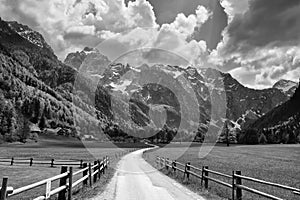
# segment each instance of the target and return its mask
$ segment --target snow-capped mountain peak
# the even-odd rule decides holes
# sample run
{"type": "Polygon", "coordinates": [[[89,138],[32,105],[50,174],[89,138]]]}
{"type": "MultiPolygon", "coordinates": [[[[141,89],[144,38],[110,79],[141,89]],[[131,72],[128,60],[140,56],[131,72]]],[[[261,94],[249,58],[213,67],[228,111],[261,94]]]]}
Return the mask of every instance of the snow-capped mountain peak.
{"type": "Polygon", "coordinates": [[[282,80],[279,81],[274,84],[273,88],[276,88],[280,90],[284,93],[288,95],[289,96],[291,96],[295,91],[299,84],[293,81],[287,80],[282,79],[282,80]]]}

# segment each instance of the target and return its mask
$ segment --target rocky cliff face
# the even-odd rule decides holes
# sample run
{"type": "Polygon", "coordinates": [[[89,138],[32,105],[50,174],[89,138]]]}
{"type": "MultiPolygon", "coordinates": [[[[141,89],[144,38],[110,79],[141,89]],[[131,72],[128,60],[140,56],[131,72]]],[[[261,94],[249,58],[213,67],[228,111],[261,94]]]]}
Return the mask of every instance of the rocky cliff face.
{"type": "Polygon", "coordinates": [[[110,61],[107,57],[101,54],[98,49],[96,49],[87,47],[82,51],[68,54],[64,62],[66,64],[72,66],[78,70],[84,72],[85,72],[96,75],[101,75],[111,62],[110,61]]]}
{"type": "Polygon", "coordinates": [[[278,81],[278,82],[274,84],[273,88],[276,88],[280,90],[287,95],[287,96],[292,97],[298,87],[299,83],[294,82],[289,80],[282,80],[278,81]]]}
{"type": "MultiPolygon", "coordinates": [[[[251,125],[252,128],[260,129],[273,127],[275,126],[284,124],[286,122],[290,121],[290,117],[291,118],[299,116],[300,108],[299,104],[300,98],[300,88],[298,87],[295,92],[293,96],[286,102],[273,109],[261,118],[251,125]]],[[[299,124],[299,120],[297,123],[299,124]]]]}

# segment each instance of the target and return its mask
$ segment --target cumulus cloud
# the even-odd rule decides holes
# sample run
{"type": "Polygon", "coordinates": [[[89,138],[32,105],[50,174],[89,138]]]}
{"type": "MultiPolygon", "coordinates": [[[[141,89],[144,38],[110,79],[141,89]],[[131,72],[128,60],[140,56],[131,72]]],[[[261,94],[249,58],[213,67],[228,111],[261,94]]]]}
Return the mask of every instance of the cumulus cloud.
{"type": "MultiPolygon", "coordinates": [[[[137,54],[143,56],[143,61],[151,63],[160,63],[158,62],[173,64],[177,65],[174,61],[174,55],[180,55],[180,61],[184,59],[189,63],[193,65],[199,65],[203,62],[198,61],[206,55],[207,49],[205,41],[186,40],[194,31],[195,27],[199,27],[210,17],[211,13],[203,6],[198,6],[194,13],[186,17],[183,13],[179,13],[173,22],[169,24],[164,24],[160,27],[150,28],[136,28],[128,32],[124,32],[118,35],[114,38],[112,38],[99,45],[100,50],[114,61],[119,56],[136,49],[147,48],[148,50],[142,54],[137,54]],[[165,51],[173,52],[168,56],[161,56],[158,54],[162,53],[166,55],[165,51]]],[[[178,63],[180,66],[182,63],[178,63]]]]}
{"type": "Polygon", "coordinates": [[[264,47],[268,45],[277,46],[298,44],[300,39],[300,11],[300,0],[266,0],[264,1],[256,0],[250,2],[249,10],[243,15],[236,15],[228,27],[228,32],[230,39],[226,46],[226,52],[239,51],[246,51],[254,47],[264,47]]]}
{"type": "Polygon", "coordinates": [[[231,21],[232,21],[235,16],[238,15],[244,14],[248,9],[249,0],[221,0],[220,2],[221,4],[228,16],[228,20],[231,21]]]}
{"type": "Polygon", "coordinates": [[[291,75],[290,71],[294,71],[299,68],[300,20],[300,1],[296,0],[287,1],[283,0],[264,0],[266,1],[257,0],[249,1],[249,6],[245,9],[240,9],[238,3],[234,4],[235,0],[224,0],[221,2],[230,17],[229,24],[223,34],[223,41],[219,43],[217,50],[213,51],[209,57],[210,62],[217,64],[222,70],[230,72],[243,83],[251,85],[253,87],[262,88],[269,87],[280,79],[285,78],[296,81],[298,78],[291,75]],[[244,76],[248,73],[248,77],[244,76]]]}
{"type": "Polygon", "coordinates": [[[138,0],[130,3],[126,6],[122,0],[53,0],[49,1],[43,0],[39,1],[23,0],[1,0],[0,11],[3,18],[7,20],[15,20],[28,25],[34,29],[42,33],[60,57],[65,57],[66,49],[79,48],[85,46],[92,42],[103,40],[118,33],[139,27],[157,27],[156,20],[151,4],[145,0],[138,0]]]}

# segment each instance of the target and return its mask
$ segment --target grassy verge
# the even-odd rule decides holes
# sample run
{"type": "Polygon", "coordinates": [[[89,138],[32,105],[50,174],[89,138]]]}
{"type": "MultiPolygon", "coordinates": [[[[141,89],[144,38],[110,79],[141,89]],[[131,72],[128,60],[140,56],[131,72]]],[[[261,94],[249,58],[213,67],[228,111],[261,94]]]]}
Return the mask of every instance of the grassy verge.
{"type": "MultiPolygon", "coordinates": [[[[231,175],[233,170],[241,170],[243,175],[290,186],[298,188],[300,187],[300,162],[299,158],[300,152],[300,145],[276,145],[240,146],[230,146],[232,147],[215,146],[205,158],[198,157],[200,148],[195,146],[187,149],[181,148],[179,144],[175,147],[167,148],[163,148],[158,151],[147,152],[144,156],[148,162],[155,166],[155,157],[158,155],[163,157],[167,157],[173,160],[175,159],[183,163],[191,162],[191,164],[200,168],[203,166],[209,166],[210,169],[231,175]]],[[[298,199],[295,195],[290,192],[276,188],[250,182],[244,181],[244,184],[248,186],[274,195],[286,199],[298,199]]],[[[231,199],[231,190],[217,184],[210,182],[208,191],[211,193],[227,199],[231,199]]],[[[200,180],[194,179],[194,178],[188,183],[188,187],[197,192],[203,193],[203,189],[201,189],[200,180]]],[[[251,199],[265,199],[247,192],[243,192],[246,200],[251,199]]],[[[175,176],[171,174],[168,174],[182,183],[182,175],[175,176]]],[[[214,177],[225,181],[230,183],[230,180],[223,179],[219,177],[214,177]]]]}

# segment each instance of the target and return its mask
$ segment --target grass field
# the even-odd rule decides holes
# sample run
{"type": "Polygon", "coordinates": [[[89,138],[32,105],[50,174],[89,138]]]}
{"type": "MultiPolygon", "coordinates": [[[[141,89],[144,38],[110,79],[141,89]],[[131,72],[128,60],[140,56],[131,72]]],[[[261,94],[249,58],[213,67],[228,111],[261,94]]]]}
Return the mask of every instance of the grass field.
{"type": "MultiPolygon", "coordinates": [[[[300,188],[300,145],[269,145],[247,146],[233,146],[229,147],[221,146],[215,146],[209,154],[203,158],[199,158],[199,151],[200,147],[196,145],[185,151],[181,145],[177,144],[173,147],[167,148],[163,148],[158,151],[148,152],[143,156],[155,167],[155,157],[158,156],[166,157],[184,163],[191,162],[191,164],[198,167],[209,166],[209,169],[225,173],[231,175],[233,170],[241,170],[243,175],[290,186],[300,188]]],[[[295,195],[290,192],[272,187],[244,181],[243,183],[246,185],[282,198],[291,200],[300,199],[300,197],[295,195]]],[[[217,195],[226,199],[231,199],[231,191],[217,184],[210,182],[209,185],[209,192],[217,195]]],[[[187,186],[200,193],[203,193],[203,189],[200,188],[200,181],[193,178],[187,186]]],[[[245,198],[242,199],[265,199],[243,191],[245,198]]],[[[182,175],[174,177],[179,181],[182,182],[182,175]]],[[[227,180],[217,177],[216,178],[226,181],[227,180]]]]}
{"type": "MultiPolygon", "coordinates": [[[[115,165],[120,158],[119,154],[126,152],[129,147],[136,148],[146,146],[143,144],[118,144],[118,147],[112,144],[106,143],[102,143],[88,142],[83,145],[79,141],[62,138],[58,141],[57,138],[47,138],[38,143],[27,144],[23,145],[19,144],[10,144],[0,145],[0,158],[8,158],[15,157],[15,159],[24,159],[34,158],[34,160],[43,160],[50,161],[52,158],[56,160],[83,160],[86,162],[91,162],[95,160],[103,158],[105,156],[109,156],[111,161],[110,167],[106,175],[96,184],[93,193],[88,192],[84,192],[86,198],[88,193],[91,195],[96,194],[102,190],[113,174],[115,165]]],[[[30,168],[28,165],[15,165],[11,167],[9,163],[0,163],[0,174],[1,182],[3,176],[9,176],[9,184],[7,185],[14,187],[15,189],[56,175],[60,173],[60,167],[55,167],[34,165],[30,168]]],[[[36,197],[44,194],[45,186],[44,186],[9,199],[32,199],[32,197],[36,197]]],[[[82,199],[82,195],[78,195],[78,199],[82,199]]],[[[57,186],[58,183],[54,183],[53,187],[57,186]]],[[[79,170],[77,166],[74,171],[79,170]]]]}

